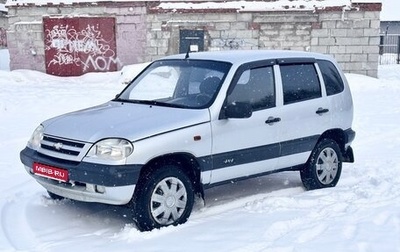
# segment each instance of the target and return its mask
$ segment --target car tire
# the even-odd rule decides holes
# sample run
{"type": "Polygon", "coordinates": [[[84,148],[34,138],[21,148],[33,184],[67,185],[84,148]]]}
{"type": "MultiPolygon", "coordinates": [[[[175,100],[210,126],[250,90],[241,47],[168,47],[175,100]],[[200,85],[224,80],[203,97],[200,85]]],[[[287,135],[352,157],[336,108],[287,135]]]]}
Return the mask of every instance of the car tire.
{"type": "Polygon", "coordinates": [[[142,231],[149,231],[155,228],[160,228],[165,226],[182,224],[186,222],[190,215],[194,204],[194,192],[192,183],[189,178],[178,166],[172,165],[165,165],[143,177],[142,181],[139,182],[134,198],[134,214],[137,227],[142,231]]]}
{"type": "Polygon", "coordinates": [[[309,159],[306,164],[300,172],[302,182],[304,186],[307,190],[311,190],[336,186],[341,174],[342,166],[342,157],[339,146],[334,140],[330,139],[323,139],[318,142],[316,146],[312,152],[309,159]]]}

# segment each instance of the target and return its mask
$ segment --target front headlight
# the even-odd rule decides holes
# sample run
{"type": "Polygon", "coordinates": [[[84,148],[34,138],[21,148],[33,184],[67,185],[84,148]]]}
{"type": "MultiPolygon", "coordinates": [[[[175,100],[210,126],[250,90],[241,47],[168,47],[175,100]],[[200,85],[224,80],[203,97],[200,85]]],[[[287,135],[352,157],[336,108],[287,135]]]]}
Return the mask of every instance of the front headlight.
{"type": "Polygon", "coordinates": [[[39,125],[35,130],[32,135],[29,141],[28,142],[28,147],[32,149],[36,150],[40,147],[40,143],[43,138],[44,127],[41,125],[39,125]]]}
{"type": "Polygon", "coordinates": [[[132,143],[127,140],[123,139],[119,139],[113,138],[112,139],[108,139],[102,140],[93,145],[91,149],[89,151],[87,155],[87,157],[95,157],[103,159],[114,160],[121,160],[127,157],[132,154],[133,150],[133,146],[132,143]]]}

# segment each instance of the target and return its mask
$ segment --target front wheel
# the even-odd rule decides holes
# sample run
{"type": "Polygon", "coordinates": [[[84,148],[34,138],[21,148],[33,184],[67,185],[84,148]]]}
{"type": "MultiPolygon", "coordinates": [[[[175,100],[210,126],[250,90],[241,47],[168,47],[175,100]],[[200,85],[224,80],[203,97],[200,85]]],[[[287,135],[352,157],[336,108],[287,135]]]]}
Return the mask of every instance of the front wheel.
{"type": "Polygon", "coordinates": [[[304,186],[307,190],[311,190],[316,189],[336,186],[341,174],[342,166],[342,158],[339,146],[334,140],[330,139],[323,139],[318,142],[316,146],[312,152],[308,161],[305,166],[300,172],[301,178],[304,186]]]}
{"type": "Polygon", "coordinates": [[[138,228],[143,231],[147,231],[165,226],[182,224],[187,221],[191,213],[194,201],[194,195],[192,183],[188,177],[179,167],[172,165],[166,165],[151,173],[139,183],[134,200],[134,214],[138,228]]]}

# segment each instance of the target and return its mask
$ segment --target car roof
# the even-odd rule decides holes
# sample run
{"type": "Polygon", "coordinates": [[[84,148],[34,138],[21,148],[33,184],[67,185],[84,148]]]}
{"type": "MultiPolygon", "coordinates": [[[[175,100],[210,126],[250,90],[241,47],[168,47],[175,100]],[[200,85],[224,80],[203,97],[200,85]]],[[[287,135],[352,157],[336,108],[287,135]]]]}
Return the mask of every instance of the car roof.
{"type": "MultiPolygon", "coordinates": [[[[218,51],[196,52],[189,52],[189,59],[207,60],[211,60],[229,62],[233,64],[237,63],[238,64],[255,61],[272,59],[295,58],[309,58],[331,60],[332,58],[326,55],[317,53],[307,52],[301,51],[279,50],[227,50],[223,51],[218,51]]],[[[185,59],[186,54],[176,54],[178,55],[173,55],[162,58],[163,59],[185,59]]]]}

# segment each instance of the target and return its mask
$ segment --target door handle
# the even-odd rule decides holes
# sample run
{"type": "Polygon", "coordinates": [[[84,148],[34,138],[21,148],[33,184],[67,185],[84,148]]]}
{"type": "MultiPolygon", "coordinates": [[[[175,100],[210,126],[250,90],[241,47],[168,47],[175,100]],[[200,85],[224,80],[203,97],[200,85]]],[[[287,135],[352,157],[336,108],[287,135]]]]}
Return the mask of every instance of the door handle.
{"type": "Polygon", "coordinates": [[[281,118],[277,117],[273,117],[271,116],[264,122],[267,124],[271,125],[273,124],[281,121],[281,118]]]}
{"type": "Polygon", "coordinates": [[[329,109],[326,109],[325,107],[325,109],[321,107],[317,109],[319,110],[316,111],[316,114],[321,115],[325,113],[329,112],[329,109]]]}

